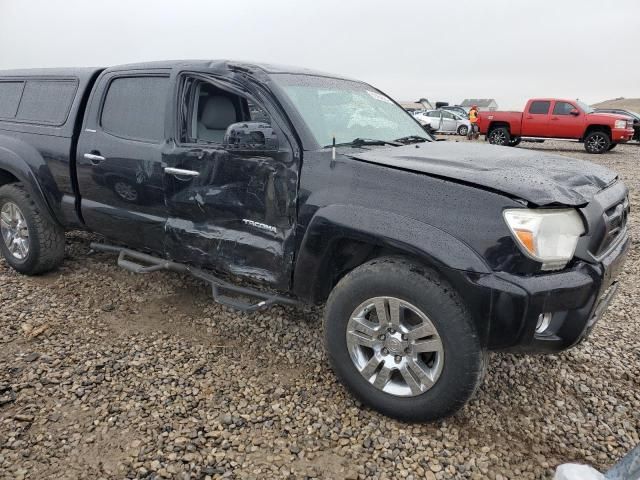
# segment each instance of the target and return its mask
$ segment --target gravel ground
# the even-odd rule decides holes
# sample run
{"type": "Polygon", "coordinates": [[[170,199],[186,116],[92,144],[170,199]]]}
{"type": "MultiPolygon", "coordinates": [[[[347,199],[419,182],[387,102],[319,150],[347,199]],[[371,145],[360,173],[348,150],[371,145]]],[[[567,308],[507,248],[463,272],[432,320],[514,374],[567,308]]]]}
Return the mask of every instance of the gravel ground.
{"type": "MultiPolygon", "coordinates": [[[[245,316],[210,302],[205,286],[190,278],[168,273],[137,277],[116,267],[113,255],[87,255],[91,235],[71,232],[67,238],[67,258],[61,270],[41,277],[21,277],[0,260],[0,477],[5,478],[406,478],[492,478],[549,478],[557,464],[569,461],[587,462],[604,470],[640,442],[640,355],[639,330],[640,250],[635,243],[621,278],[622,290],[589,340],[575,349],[556,356],[491,355],[487,379],[473,400],[457,416],[437,424],[409,425],[388,419],[359,405],[341,387],[327,367],[320,340],[320,310],[300,311],[281,307],[245,316]]],[[[549,142],[522,146],[589,159],[616,169],[631,188],[633,230],[639,239],[640,145],[619,146],[608,155],[588,156],[578,144],[549,142]]]]}

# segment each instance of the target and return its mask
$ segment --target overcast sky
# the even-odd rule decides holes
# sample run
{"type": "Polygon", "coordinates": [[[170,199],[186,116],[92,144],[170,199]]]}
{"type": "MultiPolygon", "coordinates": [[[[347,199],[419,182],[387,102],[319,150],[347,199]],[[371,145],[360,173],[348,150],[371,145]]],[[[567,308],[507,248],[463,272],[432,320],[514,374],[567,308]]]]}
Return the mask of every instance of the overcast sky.
{"type": "Polygon", "coordinates": [[[620,96],[640,97],[640,0],[441,0],[437,1],[421,0],[317,0],[313,1],[243,0],[0,0],[0,68],[109,65],[149,60],[191,58],[227,58],[304,66],[366,80],[398,100],[414,100],[420,97],[456,103],[467,97],[496,98],[501,108],[519,108],[530,96],[555,96],[581,99],[589,103],[620,96]]]}

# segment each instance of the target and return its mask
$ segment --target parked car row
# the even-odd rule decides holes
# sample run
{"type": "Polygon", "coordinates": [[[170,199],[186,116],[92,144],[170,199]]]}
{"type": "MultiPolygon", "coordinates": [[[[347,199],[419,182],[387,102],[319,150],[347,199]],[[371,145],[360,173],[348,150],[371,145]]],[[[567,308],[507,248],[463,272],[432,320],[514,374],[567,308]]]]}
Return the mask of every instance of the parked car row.
{"type": "MultiPolygon", "coordinates": [[[[583,142],[588,153],[604,153],[613,149],[619,144],[634,140],[640,142],[640,113],[624,109],[608,108],[595,109],[577,100],[544,98],[530,100],[526,105],[524,112],[506,112],[500,111],[480,112],[479,123],[480,131],[491,144],[517,146],[522,140],[530,142],[541,142],[550,138],[583,142]]],[[[468,134],[470,127],[467,109],[458,105],[445,105],[435,109],[417,110],[410,112],[430,133],[456,134],[464,136],[468,134]]]]}

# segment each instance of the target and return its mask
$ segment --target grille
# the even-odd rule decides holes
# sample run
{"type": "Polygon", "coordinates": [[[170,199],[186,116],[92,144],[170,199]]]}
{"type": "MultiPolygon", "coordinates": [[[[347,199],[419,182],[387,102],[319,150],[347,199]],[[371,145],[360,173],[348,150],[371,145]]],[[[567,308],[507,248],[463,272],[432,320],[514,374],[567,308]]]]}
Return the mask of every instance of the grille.
{"type": "Polygon", "coordinates": [[[605,234],[598,250],[597,256],[606,252],[616,241],[619,236],[625,232],[630,208],[629,200],[626,197],[625,200],[609,208],[603,213],[603,217],[605,229],[605,234]]]}

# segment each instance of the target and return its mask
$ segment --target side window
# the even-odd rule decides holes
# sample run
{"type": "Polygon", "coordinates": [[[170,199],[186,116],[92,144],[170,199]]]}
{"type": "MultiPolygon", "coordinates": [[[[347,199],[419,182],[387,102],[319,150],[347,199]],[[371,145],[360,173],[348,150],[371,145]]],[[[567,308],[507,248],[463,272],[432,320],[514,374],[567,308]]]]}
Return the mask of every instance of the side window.
{"type": "Polygon", "coordinates": [[[455,116],[451,113],[447,111],[443,111],[442,114],[444,118],[451,119],[455,119],[455,116]]]}
{"type": "Polygon", "coordinates": [[[244,97],[203,81],[187,78],[185,82],[181,101],[178,110],[182,113],[177,124],[181,125],[179,135],[181,141],[189,143],[222,143],[227,129],[231,124],[246,121],[253,121],[271,124],[270,116],[258,105],[244,97]]]}
{"type": "Polygon", "coordinates": [[[32,123],[59,126],[65,123],[76,94],[77,86],[77,81],[72,79],[66,80],[28,79],[24,81],[0,81],[0,118],[17,120],[32,123]]]}
{"type": "Polygon", "coordinates": [[[165,105],[167,98],[169,78],[161,76],[136,76],[134,77],[118,77],[110,82],[101,112],[100,123],[104,131],[113,135],[129,139],[157,142],[161,141],[164,137],[165,105]]]}
{"type": "Polygon", "coordinates": [[[556,102],[553,109],[553,114],[556,115],[569,115],[572,110],[576,110],[576,107],[570,103],[566,102],[556,102]]]}
{"type": "Polygon", "coordinates": [[[529,111],[530,114],[539,114],[546,115],[549,111],[550,105],[550,101],[533,101],[530,106],[529,111]]]}
{"type": "Polygon", "coordinates": [[[429,117],[439,118],[440,116],[440,112],[436,111],[432,111],[427,113],[429,117]]]}
{"type": "Polygon", "coordinates": [[[16,115],[24,87],[24,82],[20,81],[2,81],[0,84],[0,118],[9,119],[14,118],[16,115]]]}
{"type": "Polygon", "coordinates": [[[70,109],[76,94],[77,86],[77,82],[72,80],[27,80],[16,116],[17,119],[26,121],[56,125],[61,125],[65,123],[70,109]]]}

